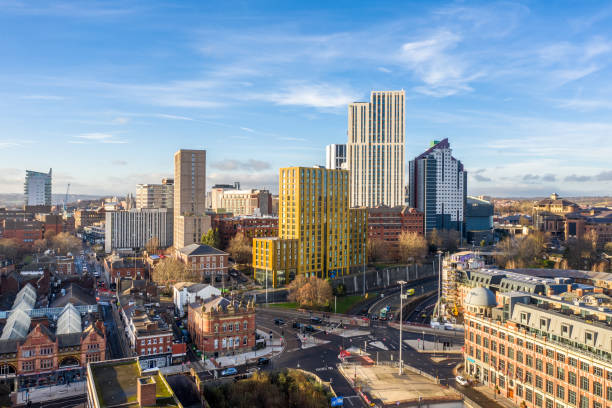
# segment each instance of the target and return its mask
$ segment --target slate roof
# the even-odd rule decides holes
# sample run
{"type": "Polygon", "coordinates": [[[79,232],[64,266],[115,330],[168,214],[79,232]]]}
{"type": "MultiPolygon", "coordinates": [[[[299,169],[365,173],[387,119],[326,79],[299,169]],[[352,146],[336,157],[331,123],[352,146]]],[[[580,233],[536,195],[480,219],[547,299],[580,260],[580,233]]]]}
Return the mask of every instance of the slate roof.
{"type": "Polygon", "coordinates": [[[198,255],[227,255],[227,253],[225,252],[210,246],[201,244],[191,244],[179,249],[181,253],[189,256],[198,255]]]}
{"type": "Polygon", "coordinates": [[[72,283],[66,288],[66,294],[55,299],[50,306],[50,307],[54,308],[59,307],[64,307],[70,303],[77,306],[90,305],[96,304],[95,297],[89,294],[79,286],[73,283],[72,283]]]}

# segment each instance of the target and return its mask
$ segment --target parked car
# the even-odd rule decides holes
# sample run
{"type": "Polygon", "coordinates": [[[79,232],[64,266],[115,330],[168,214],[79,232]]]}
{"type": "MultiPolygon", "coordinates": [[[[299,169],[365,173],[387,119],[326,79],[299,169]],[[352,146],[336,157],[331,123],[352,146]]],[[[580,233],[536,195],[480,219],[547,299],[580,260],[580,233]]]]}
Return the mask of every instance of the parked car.
{"type": "Polygon", "coordinates": [[[231,368],[224,369],[221,373],[221,376],[228,376],[237,374],[237,369],[233,367],[229,367],[231,368]]]}
{"type": "Polygon", "coordinates": [[[456,376],[456,378],[455,379],[458,384],[464,386],[468,386],[469,384],[468,380],[461,376],[456,376]]]}
{"type": "Polygon", "coordinates": [[[316,330],[313,326],[309,325],[305,326],[303,326],[305,331],[308,332],[315,332],[316,330]]]}
{"type": "Polygon", "coordinates": [[[293,323],[292,327],[298,329],[299,329],[303,326],[302,323],[297,322],[293,322],[293,323]]]}
{"type": "Polygon", "coordinates": [[[319,317],[311,317],[310,319],[311,323],[318,324],[322,323],[322,319],[319,317]]]}
{"type": "Polygon", "coordinates": [[[285,321],[283,319],[277,318],[274,321],[275,325],[276,325],[280,326],[285,324],[285,321]]]}
{"type": "Polygon", "coordinates": [[[270,363],[270,359],[268,358],[262,357],[258,359],[257,364],[259,366],[268,365],[270,363]]]}

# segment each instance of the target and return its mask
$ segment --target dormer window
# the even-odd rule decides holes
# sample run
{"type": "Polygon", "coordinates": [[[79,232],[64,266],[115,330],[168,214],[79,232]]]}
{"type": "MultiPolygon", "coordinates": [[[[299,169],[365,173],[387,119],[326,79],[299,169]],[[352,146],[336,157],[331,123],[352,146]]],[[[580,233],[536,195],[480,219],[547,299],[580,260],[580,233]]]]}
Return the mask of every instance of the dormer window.
{"type": "Polygon", "coordinates": [[[570,333],[569,326],[566,324],[562,324],[561,327],[561,336],[565,337],[569,337],[569,331],[570,333]]]}
{"type": "Polygon", "coordinates": [[[547,319],[543,318],[541,318],[540,321],[540,329],[546,329],[547,325],[547,319]]]}

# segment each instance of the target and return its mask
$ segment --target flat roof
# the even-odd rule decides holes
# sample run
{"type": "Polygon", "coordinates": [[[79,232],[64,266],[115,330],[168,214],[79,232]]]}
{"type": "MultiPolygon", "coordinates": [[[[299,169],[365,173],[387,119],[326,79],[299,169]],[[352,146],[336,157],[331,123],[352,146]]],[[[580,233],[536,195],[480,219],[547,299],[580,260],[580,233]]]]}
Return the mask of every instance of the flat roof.
{"type": "MultiPolygon", "coordinates": [[[[94,382],[98,400],[101,407],[110,407],[119,406],[128,408],[139,407],[137,399],[137,383],[139,378],[147,375],[141,373],[140,367],[136,359],[131,360],[109,361],[91,364],[90,367],[94,382]]],[[[160,407],[179,407],[174,397],[174,393],[168,386],[166,382],[158,372],[154,372],[150,377],[154,378],[156,383],[156,396],[157,400],[155,406],[160,407]]]]}

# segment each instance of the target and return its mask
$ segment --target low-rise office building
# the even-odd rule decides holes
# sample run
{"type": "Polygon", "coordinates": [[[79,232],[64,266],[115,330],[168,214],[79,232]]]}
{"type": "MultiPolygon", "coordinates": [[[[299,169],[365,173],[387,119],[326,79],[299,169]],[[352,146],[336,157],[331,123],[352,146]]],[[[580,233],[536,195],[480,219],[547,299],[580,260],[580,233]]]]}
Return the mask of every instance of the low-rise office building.
{"type": "Polygon", "coordinates": [[[208,355],[217,356],[249,351],[255,346],[255,307],[252,301],[247,303],[237,302],[221,297],[213,297],[201,303],[193,303],[189,305],[188,318],[188,330],[194,342],[198,348],[208,355]]]}
{"type": "Polygon", "coordinates": [[[175,251],[175,256],[184,263],[187,269],[191,271],[191,276],[199,276],[205,283],[219,282],[227,276],[229,264],[229,254],[225,252],[210,246],[201,244],[192,244],[175,251]]]}

